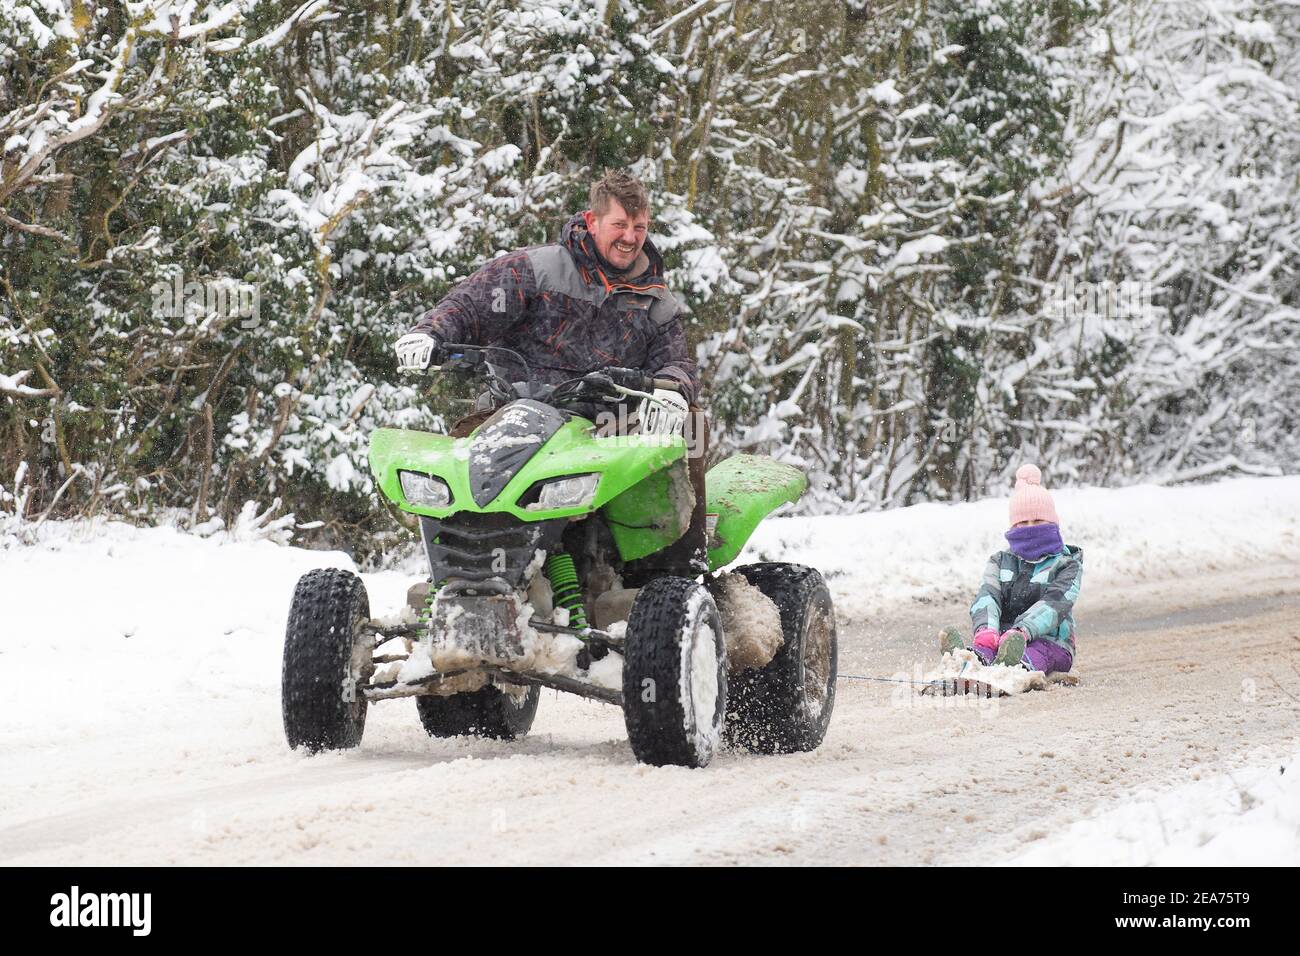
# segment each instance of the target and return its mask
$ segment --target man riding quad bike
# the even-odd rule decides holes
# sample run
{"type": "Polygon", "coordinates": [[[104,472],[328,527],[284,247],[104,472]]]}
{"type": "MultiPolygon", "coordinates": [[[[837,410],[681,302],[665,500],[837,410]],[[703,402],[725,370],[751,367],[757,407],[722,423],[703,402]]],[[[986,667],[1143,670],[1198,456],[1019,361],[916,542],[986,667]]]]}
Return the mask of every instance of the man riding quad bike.
{"type": "Polygon", "coordinates": [[[543,686],[621,705],[633,751],[643,763],[704,766],[723,737],[759,753],[810,750],[821,744],[833,709],[837,648],[831,597],[818,571],[797,565],[761,563],[723,573],[764,515],[803,494],[807,480],[794,468],[760,456],[732,455],[709,471],[705,494],[704,421],[692,404],[698,387],[675,302],[662,281],[662,261],[645,235],[649,215],[643,187],[629,176],[611,173],[592,190],[592,209],[567,224],[563,242],[502,256],[463,282],[396,345],[402,369],[478,375],[487,386],[478,411],[445,435],[381,428],[371,438],[370,463],[381,492],[399,516],[418,526],[429,561],[429,579],[412,587],[402,616],[372,622],[362,580],[343,570],[310,571],[297,585],[287,627],[283,680],[284,721],[289,744],[316,750],[357,746],[370,701],[414,695],[422,725],[434,737],[471,734],[510,739],[529,731],[543,686]]]}

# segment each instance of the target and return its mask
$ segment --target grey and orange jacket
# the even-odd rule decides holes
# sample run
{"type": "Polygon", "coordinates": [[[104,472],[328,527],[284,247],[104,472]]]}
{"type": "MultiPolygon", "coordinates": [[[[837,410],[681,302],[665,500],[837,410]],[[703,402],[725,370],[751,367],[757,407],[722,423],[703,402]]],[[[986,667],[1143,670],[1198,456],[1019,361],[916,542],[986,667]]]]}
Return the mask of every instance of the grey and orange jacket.
{"type": "MultiPolygon", "coordinates": [[[[662,258],[648,237],[631,269],[620,276],[599,256],[581,214],[567,222],[559,242],[523,249],[496,258],[465,279],[417,322],[411,332],[432,332],[448,342],[481,345],[500,345],[518,351],[533,369],[532,380],[551,384],[614,365],[677,381],[688,401],[695,401],[698,391],[698,371],[688,352],[682,314],[665,284],[662,258]]],[[[503,359],[500,363],[516,382],[526,378],[524,370],[503,359]]]]}
{"type": "Polygon", "coordinates": [[[1015,627],[1024,631],[1029,640],[1044,639],[1057,643],[1074,653],[1076,628],[1073,610],[1082,582],[1082,549],[1067,544],[1063,551],[1032,561],[1022,559],[1007,549],[991,556],[986,566],[978,594],[970,609],[973,632],[986,627],[999,632],[1015,627]]]}

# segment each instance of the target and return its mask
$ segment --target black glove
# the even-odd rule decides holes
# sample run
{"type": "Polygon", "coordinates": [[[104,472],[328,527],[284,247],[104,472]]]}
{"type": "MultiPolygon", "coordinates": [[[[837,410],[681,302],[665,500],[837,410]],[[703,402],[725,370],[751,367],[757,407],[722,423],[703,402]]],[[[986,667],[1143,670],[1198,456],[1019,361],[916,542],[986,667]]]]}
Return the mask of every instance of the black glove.
{"type": "Polygon", "coordinates": [[[643,372],[639,370],[621,367],[610,367],[591,374],[593,378],[602,376],[613,384],[629,389],[640,391],[648,391],[653,380],[643,372]]]}

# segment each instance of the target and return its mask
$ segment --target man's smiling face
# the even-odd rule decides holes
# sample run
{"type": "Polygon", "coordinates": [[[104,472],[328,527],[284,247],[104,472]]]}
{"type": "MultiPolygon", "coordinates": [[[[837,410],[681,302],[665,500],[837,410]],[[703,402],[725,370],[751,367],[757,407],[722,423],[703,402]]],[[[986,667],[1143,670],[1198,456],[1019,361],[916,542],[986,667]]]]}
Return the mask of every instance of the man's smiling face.
{"type": "Polygon", "coordinates": [[[636,216],[629,215],[618,201],[610,199],[608,210],[600,216],[589,210],[584,213],[585,222],[601,256],[618,270],[626,270],[634,263],[641,250],[648,233],[649,216],[648,209],[640,211],[636,216]]]}

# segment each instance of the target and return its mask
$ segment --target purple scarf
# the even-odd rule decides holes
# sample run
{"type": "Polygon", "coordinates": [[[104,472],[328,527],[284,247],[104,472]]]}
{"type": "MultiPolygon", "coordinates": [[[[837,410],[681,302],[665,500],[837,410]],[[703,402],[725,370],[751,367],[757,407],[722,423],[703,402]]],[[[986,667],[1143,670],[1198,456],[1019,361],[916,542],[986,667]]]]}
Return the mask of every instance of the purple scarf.
{"type": "Polygon", "coordinates": [[[1025,560],[1036,561],[1045,556],[1057,553],[1064,549],[1058,524],[1051,523],[1010,528],[1005,535],[1013,553],[1025,560]]]}

